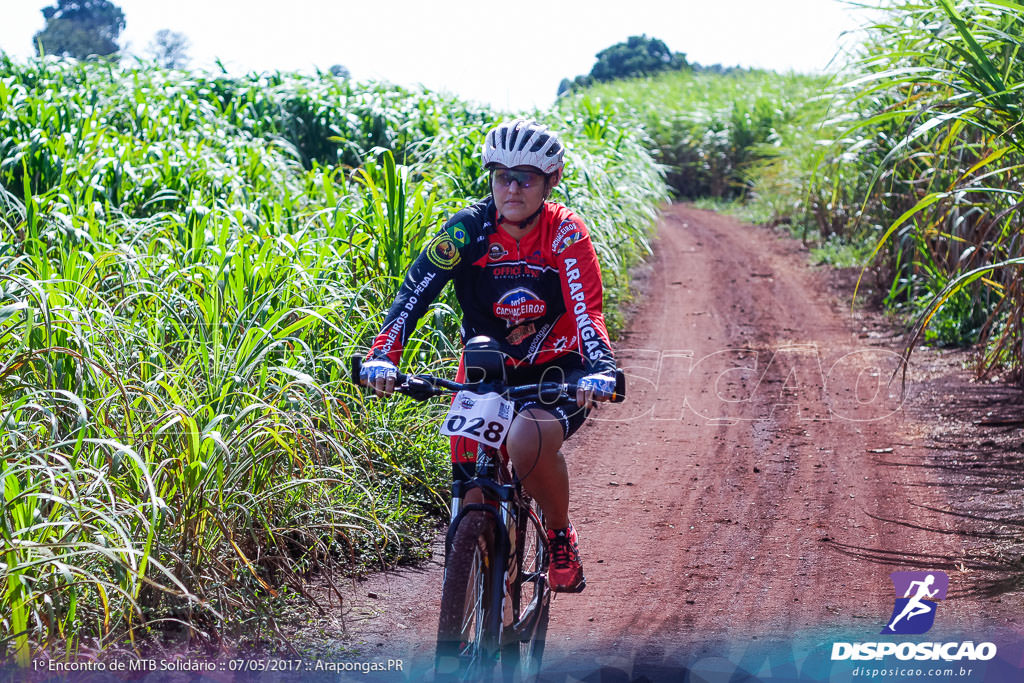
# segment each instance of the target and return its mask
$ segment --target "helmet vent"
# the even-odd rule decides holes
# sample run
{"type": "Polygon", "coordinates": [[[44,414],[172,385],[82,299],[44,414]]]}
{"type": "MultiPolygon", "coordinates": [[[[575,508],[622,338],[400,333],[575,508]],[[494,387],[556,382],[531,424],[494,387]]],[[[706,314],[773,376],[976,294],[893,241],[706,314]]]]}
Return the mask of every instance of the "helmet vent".
{"type": "Polygon", "coordinates": [[[534,131],[530,130],[526,130],[522,136],[519,142],[517,149],[521,151],[521,150],[525,149],[529,141],[534,135],[534,131]]]}
{"type": "Polygon", "coordinates": [[[516,142],[519,135],[519,130],[518,125],[511,130],[507,146],[506,145],[507,149],[516,149],[516,142]]]}

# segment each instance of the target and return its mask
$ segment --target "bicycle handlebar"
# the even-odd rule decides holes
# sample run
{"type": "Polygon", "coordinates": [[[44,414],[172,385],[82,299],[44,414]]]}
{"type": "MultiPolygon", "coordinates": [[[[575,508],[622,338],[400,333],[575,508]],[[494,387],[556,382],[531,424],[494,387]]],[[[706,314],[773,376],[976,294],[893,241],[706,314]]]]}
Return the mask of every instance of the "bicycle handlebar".
{"type": "MultiPolygon", "coordinates": [[[[395,391],[418,401],[423,401],[436,396],[465,390],[477,393],[484,391],[495,391],[511,400],[526,398],[535,393],[542,402],[553,403],[564,398],[572,398],[577,394],[578,386],[573,383],[565,383],[549,382],[512,386],[505,385],[501,383],[460,383],[429,375],[409,374],[398,372],[396,376],[395,391]]],[[[621,369],[616,369],[616,387],[611,402],[617,403],[625,401],[625,376],[621,369]]],[[[352,356],[352,383],[360,387],[360,375],[362,363],[362,356],[352,356]]]]}

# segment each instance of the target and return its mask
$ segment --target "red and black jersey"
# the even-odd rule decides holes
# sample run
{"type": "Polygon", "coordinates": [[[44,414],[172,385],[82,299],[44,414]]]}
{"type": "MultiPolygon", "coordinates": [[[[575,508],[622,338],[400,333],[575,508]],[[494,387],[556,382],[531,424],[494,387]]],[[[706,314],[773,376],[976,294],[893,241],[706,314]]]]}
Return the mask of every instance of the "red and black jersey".
{"type": "Polygon", "coordinates": [[[371,355],[383,355],[399,365],[404,344],[420,318],[450,279],[463,312],[462,341],[483,334],[499,341],[503,350],[513,361],[531,365],[543,364],[571,353],[581,355],[587,372],[615,372],[615,363],[602,312],[602,283],[597,258],[584,223],[572,211],[558,204],[545,202],[536,227],[518,241],[496,225],[494,200],[490,198],[456,213],[432,239],[410,268],[380,333],[373,342],[371,355]]]}

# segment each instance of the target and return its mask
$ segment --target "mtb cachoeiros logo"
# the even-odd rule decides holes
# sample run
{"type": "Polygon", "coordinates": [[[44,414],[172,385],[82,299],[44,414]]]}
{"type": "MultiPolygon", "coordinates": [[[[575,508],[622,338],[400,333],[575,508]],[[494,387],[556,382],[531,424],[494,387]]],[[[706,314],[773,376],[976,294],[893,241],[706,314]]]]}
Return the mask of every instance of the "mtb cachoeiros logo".
{"type": "MultiPolygon", "coordinates": [[[[880,634],[885,635],[918,635],[926,633],[933,627],[939,603],[946,598],[949,584],[948,575],[940,571],[897,571],[890,574],[896,596],[891,614],[880,634]]],[[[997,650],[995,643],[985,642],[976,644],[972,641],[952,642],[834,642],[831,655],[831,660],[880,660],[893,655],[899,660],[934,661],[986,661],[995,657],[997,650]]]]}

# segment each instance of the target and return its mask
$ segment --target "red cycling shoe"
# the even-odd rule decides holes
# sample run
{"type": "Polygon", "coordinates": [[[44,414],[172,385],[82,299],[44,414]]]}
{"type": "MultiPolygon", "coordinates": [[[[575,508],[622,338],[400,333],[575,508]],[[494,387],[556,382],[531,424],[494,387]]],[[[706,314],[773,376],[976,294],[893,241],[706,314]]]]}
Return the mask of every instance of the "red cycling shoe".
{"type": "Polygon", "coordinates": [[[578,549],[578,538],[574,528],[571,524],[565,530],[547,530],[551,560],[548,575],[549,583],[552,591],[558,592],[579,593],[585,588],[586,583],[578,549]]]}

